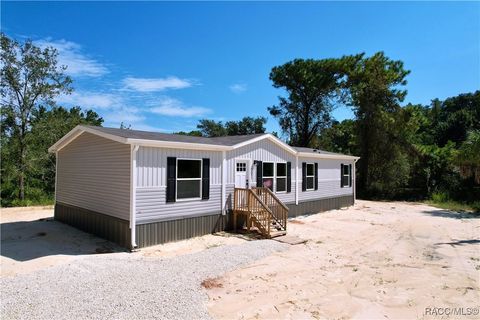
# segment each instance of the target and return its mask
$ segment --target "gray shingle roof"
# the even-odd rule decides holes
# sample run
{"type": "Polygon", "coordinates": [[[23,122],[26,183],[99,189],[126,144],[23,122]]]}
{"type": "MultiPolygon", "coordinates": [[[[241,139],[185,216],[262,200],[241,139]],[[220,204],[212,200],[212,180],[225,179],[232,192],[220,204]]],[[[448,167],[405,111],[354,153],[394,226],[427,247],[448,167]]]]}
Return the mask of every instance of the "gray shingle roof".
{"type": "Polygon", "coordinates": [[[341,155],[343,156],[344,154],[335,153],[322,150],[318,149],[309,148],[303,147],[291,147],[294,148],[296,151],[301,152],[307,153],[322,154],[337,155],[341,155]]]}
{"type": "Polygon", "coordinates": [[[124,138],[149,140],[175,142],[195,143],[225,146],[232,146],[252,139],[264,135],[264,134],[241,135],[235,136],[214,137],[214,138],[199,137],[183,135],[144,131],[125,129],[103,127],[91,126],[84,126],[104,133],[105,133],[124,138]]]}

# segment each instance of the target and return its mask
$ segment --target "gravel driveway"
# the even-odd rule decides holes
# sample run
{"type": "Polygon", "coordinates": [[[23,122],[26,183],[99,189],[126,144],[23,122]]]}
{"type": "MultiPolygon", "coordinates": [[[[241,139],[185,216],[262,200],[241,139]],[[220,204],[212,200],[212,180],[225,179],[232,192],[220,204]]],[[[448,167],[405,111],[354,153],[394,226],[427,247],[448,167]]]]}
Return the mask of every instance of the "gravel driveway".
{"type": "Polygon", "coordinates": [[[239,245],[229,245],[212,248],[199,252],[170,258],[146,257],[139,254],[119,253],[114,254],[83,256],[68,264],[60,265],[33,273],[0,279],[1,295],[1,319],[8,319],[86,319],[136,319],[140,318],[183,319],[210,319],[205,304],[208,298],[206,293],[200,284],[204,279],[218,276],[241,265],[246,264],[275,252],[285,250],[289,246],[272,240],[247,241],[239,245]]]}

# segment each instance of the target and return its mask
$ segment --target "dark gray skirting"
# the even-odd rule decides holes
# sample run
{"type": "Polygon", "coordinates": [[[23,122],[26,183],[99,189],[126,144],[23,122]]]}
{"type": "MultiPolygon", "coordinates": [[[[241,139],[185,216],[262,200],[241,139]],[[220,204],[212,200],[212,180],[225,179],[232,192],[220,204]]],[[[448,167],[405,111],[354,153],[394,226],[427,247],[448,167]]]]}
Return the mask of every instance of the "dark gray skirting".
{"type": "Polygon", "coordinates": [[[330,210],[337,209],[344,207],[352,206],[354,203],[353,195],[349,195],[345,196],[320,199],[301,202],[297,205],[293,204],[287,204],[289,210],[288,217],[294,217],[302,215],[307,215],[330,210]]]}
{"type": "MultiPolygon", "coordinates": [[[[187,239],[226,230],[231,230],[233,226],[233,216],[231,213],[224,215],[218,214],[201,216],[136,225],[136,243],[138,248],[187,239]]],[[[128,221],[85,209],[61,203],[56,203],[55,208],[55,219],[85,231],[109,240],[127,248],[131,249],[130,230],[128,221]]],[[[353,195],[330,198],[301,202],[297,205],[293,204],[286,204],[289,208],[289,217],[295,217],[301,215],[306,215],[353,205],[353,195]]],[[[245,223],[239,216],[238,225],[240,227],[245,223]]]]}
{"type": "Polygon", "coordinates": [[[136,243],[138,247],[144,247],[164,243],[181,240],[213,233],[216,232],[232,229],[233,218],[232,214],[223,215],[220,214],[216,215],[211,215],[188,218],[137,225],[136,228],[136,243]]]}
{"type": "Polygon", "coordinates": [[[121,219],[82,208],[57,202],[55,205],[54,216],[55,220],[68,224],[81,230],[109,240],[129,249],[131,248],[131,238],[129,222],[121,219]]]}

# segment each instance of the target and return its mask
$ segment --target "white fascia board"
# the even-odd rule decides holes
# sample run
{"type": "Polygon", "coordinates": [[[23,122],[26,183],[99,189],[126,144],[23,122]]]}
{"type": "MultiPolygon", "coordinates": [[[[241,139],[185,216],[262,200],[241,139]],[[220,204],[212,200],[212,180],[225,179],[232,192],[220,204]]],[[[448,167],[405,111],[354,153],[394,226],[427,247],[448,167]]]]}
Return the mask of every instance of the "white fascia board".
{"type": "Polygon", "coordinates": [[[297,151],[276,137],[269,133],[246,141],[235,145],[234,144],[233,149],[235,149],[254,143],[265,139],[269,139],[270,140],[284,149],[288,151],[293,154],[297,154],[297,151]]]}
{"type": "Polygon", "coordinates": [[[49,152],[57,152],[60,150],[79,136],[85,132],[87,132],[104,138],[122,143],[127,143],[127,139],[106,133],[87,127],[80,125],[78,125],[68,133],[48,149],[49,152]]]}
{"type": "Polygon", "coordinates": [[[300,157],[311,158],[330,159],[347,160],[353,161],[357,161],[360,157],[345,155],[327,154],[317,154],[302,152],[298,152],[298,156],[300,157]]]}
{"type": "Polygon", "coordinates": [[[178,142],[174,141],[160,141],[154,140],[134,139],[130,138],[126,139],[126,143],[140,146],[149,147],[161,147],[165,148],[186,149],[200,150],[213,151],[225,151],[232,150],[233,147],[216,145],[195,143],[178,142]]]}
{"type": "Polygon", "coordinates": [[[83,130],[81,126],[78,125],[74,128],[49,148],[48,147],[48,152],[53,153],[54,153],[61,149],[61,147],[62,147],[70,142],[83,133],[83,130]]]}

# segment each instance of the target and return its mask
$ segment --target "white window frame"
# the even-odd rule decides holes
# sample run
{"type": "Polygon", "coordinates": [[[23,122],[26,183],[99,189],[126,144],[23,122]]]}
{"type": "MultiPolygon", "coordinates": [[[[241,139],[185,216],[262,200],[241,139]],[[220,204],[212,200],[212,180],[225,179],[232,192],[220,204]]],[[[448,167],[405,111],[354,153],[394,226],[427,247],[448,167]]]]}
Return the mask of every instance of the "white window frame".
{"type": "Polygon", "coordinates": [[[262,186],[260,187],[263,187],[263,182],[264,178],[272,178],[272,191],[275,190],[275,185],[276,167],[275,162],[265,161],[266,162],[262,162],[262,186]],[[264,165],[266,164],[269,163],[273,164],[273,176],[265,176],[264,174],[265,170],[264,169],[264,165]]]}
{"type": "Polygon", "coordinates": [[[305,183],[306,191],[311,191],[315,190],[315,167],[314,163],[306,163],[306,181],[305,183]],[[313,178],[313,184],[312,188],[308,188],[308,178],[313,178]],[[308,175],[308,167],[310,164],[313,168],[313,175],[308,175]]]}
{"type": "Polygon", "coordinates": [[[343,180],[342,183],[343,187],[351,188],[352,187],[351,183],[352,184],[351,174],[350,165],[348,164],[343,164],[344,169],[346,166],[347,168],[348,174],[344,174],[346,173],[342,172],[342,179],[345,179],[343,178],[348,177],[348,183],[345,185],[343,185],[343,180]]]}
{"type": "Polygon", "coordinates": [[[275,174],[275,193],[287,193],[288,186],[287,185],[287,178],[288,174],[287,172],[288,168],[287,166],[287,162],[276,162],[274,166],[276,167],[274,168],[275,174]],[[279,178],[284,178],[285,180],[285,190],[283,191],[278,191],[277,188],[277,179],[279,178]],[[278,164],[284,164],[285,166],[285,176],[278,176],[278,172],[277,167],[278,164]]]}
{"type": "Polygon", "coordinates": [[[246,173],[248,168],[248,164],[247,161],[236,161],[235,164],[235,172],[245,172],[246,173]],[[245,165],[245,170],[241,170],[239,171],[238,168],[239,170],[239,165],[245,165]]]}
{"type": "Polygon", "coordinates": [[[176,202],[188,201],[197,200],[201,200],[202,198],[202,190],[203,168],[203,159],[193,158],[177,158],[176,161],[176,165],[175,194],[175,198],[176,202]],[[179,169],[178,162],[179,160],[198,161],[200,162],[200,178],[178,178],[178,167],[179,169]],[[200,182],[200,188],[199,197],[189,198],[182,198],[178,199],[178,181],[190,181],[192,180],[199,180],[200,182]]]}

